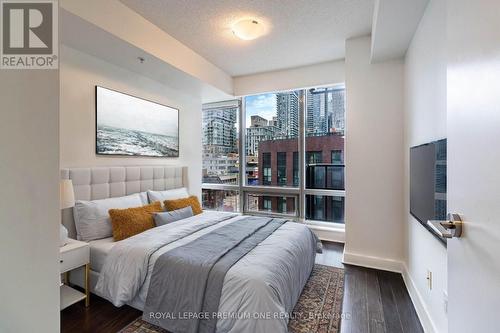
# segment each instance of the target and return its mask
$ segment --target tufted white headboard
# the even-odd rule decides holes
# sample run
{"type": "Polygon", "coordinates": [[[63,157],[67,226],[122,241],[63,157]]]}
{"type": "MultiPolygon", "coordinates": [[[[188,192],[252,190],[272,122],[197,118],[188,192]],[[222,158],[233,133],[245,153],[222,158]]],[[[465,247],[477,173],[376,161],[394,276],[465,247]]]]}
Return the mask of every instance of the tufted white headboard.
{"type": "MultiPolygon", "coordinates": [[[[171,189],[188,186],[187,181],[187,167],[173,166],[127,166],[123,167],[106,167],[84,168],[77,168],[61,169],[61,179],[71,179],[74,187],[75,200],[95,200],[123,196],[135,193],[143,192],[149,190],[162,190],[171,189]]],[[[76,238],[76,231],[74,222],[72,208],[63,210],[62,215],[62,222],[68,230],[69,237],[76,238]]]]}

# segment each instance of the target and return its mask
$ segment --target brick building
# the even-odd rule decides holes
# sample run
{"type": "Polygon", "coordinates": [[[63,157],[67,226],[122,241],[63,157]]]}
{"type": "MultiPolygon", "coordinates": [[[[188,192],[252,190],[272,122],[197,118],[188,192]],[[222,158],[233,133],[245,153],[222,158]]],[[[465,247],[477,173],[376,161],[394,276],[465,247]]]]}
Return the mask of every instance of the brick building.
{"type": "MultiPolygon", "coordinates": [[[[289,186],[294,187],[298,186],[299,159],[298,152],[298,140],[296,139],[289,139],[266,141],[260,142],[259,155],[259,185],[280,186],[289,186]]],[[[344,164],[344,137],[338,135],[333,134],[327,135],[306,137],[305,149],[306,151],[306,165],[320,164],[329,165],[337,165],[339,166],[344,164]]]]}
{"type": "MultiPolygon", "coordinates": [[[[306,153],[305,159],[306,169],[306,188],[313,189],[329,189],[344,190],[344,137],[334,133],[328,135],[306,137],[305,149],[306,153]]],[[[299,183],[299,168],[298,139],[273,140],[260,142],[259,149],[259,185],[298,187],[299,183]]],[[[338,206],[344,202],[338,203],[333,200],[316,196],[307,196],[306,200],[308,203],[306,213],[310,219],[338,219],[331,216],[340,210],[338,206]]],[[[261,196],[258,203],[259,210],[265,210],[292,214],[296,209],[294,199],[281,196],[261,196]]]]}

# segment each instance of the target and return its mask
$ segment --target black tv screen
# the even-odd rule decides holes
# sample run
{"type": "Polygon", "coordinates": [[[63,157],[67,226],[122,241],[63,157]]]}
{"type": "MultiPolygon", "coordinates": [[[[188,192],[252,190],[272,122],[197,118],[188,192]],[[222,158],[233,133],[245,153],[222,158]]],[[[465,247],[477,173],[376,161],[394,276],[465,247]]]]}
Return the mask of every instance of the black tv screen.
{"type": "Polygon", "coordinates": [[[428,143],[410,148],[410,213],[415,218],[431,232],[442,241],[447,241],[435,234],[427,224],[427,220],[445,220],[447,212],[446,191],[447,193],[446,180],[447,141],[445,139],[428,143]]]}

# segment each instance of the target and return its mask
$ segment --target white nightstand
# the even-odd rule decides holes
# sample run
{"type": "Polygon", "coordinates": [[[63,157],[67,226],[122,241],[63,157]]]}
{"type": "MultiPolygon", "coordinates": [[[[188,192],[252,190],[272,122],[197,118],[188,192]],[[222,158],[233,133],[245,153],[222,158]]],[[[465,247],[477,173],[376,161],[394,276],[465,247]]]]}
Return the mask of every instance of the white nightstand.
{"type": "Polygon", "coordinates": [[[89,284],[90,252],[90,248],[88,243],[70,239],[68,239],[68,243],[64,246],[60,248],[60,270],[61,274],[66,273],[65,284],[61,284],[60,291],[60,308],[61,310],[75,303],[85,299],[85,306],[89,306],[89,284]],[[83,266],[85,266],[84,273],[85,271],[85,294],[69,286],[69,277],[70,271],[83,266]]]}

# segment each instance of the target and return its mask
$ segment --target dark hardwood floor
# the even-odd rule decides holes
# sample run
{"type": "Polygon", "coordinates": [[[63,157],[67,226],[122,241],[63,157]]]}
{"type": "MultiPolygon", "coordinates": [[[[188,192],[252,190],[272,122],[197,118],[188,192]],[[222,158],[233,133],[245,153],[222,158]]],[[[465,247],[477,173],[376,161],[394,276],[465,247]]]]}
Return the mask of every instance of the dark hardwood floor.
{"type": "MultiPolygon", "coordinates": [[[[341,328],[341,333],[362,333],[366,332],[377,333],[403,333],[423,332],[414,308],[400,274],[342,264],[343,244],[324,242],[324,249],[323,254],[317,254],[316,262],[320,264],[345,268],[345,285],[343,307],[344,318],[342,319],[341,328]]],[[[86,309],[82,301],[70,307],[61,312],[61,333],[115,333],[139,316],[141,312],[128,306],[117,308],[110,303],[92,294],[90,307],[86,309]]]]}
{"type": "Polygon", "coordinates": [[[396,273],[342,264],[343,244],[323,242],[324,252],[316,256],[316,263],[344,268],[345,272],[344,298],[342,311],[344,315],[341,325],[341,333],[402,333],[424,332],[422,328],[401,275],[396,273]]]}

